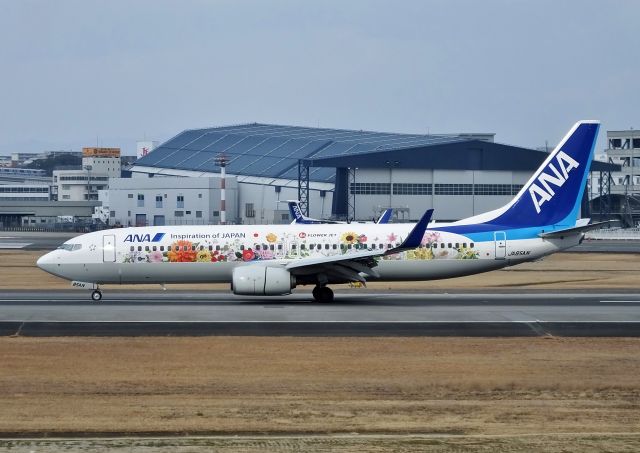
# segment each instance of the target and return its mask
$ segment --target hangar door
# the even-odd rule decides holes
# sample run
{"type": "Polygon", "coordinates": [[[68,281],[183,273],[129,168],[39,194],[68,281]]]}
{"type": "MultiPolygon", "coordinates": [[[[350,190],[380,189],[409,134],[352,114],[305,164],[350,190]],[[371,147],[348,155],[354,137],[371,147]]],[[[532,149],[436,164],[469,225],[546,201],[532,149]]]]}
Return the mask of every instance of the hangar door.
{"type": "Polygon", "coordinates": [[[115,235],[103,235],[103,262],[115,262],[116,258],[115,249],[115,235]]]}

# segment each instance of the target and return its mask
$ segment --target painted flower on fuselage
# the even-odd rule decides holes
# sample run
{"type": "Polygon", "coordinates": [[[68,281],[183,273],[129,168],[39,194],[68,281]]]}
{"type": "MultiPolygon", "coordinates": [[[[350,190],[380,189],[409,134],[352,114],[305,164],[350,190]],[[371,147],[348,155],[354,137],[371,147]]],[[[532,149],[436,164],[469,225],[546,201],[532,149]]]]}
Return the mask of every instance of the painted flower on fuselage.
{"type": "Polygon", "coordinates": [[[213,262],[222,262],[227,261],[227,255],[223,254],[219,252],[221,251],[215,250],[211,252],[210,261],[213,262]]]}
{"type": "Polygon", "coordinates": [[[262,250],[256,252],[262,260],[270,260],[274,259],[274,252],[268,249],[260,249],[262,250]]]}
{"type": "Polygon", "coordinates": [[[148,261],[152,263],[156,263],[164,261],[163,260],[163,253],[159,251],[152,251],[148,256],[148,261]]]}
{"type": "Polygon", "coordinates": [[[256,256],[252,249],[244,249],[242,253],[242,257],[243,261],[250,261],[256,258],[256,256]]]}
{"type": "Polygon", "coordinates": [[[205,249],[204,250],[200,250],[197,252],[196,261],[199,262],[210,262],[211,260],[211,254],[212,253],[205,249]]]}
{"type": "Polygon", "coordinates": [[[174,262],[196,262],[196,251],[192,249],[193,244],[189,241],[183,240],[179,240],[170,245],[170,250],[167,254],[169,261],[174,262]]]}
{"type": "Polygon", "coordinates": [[[440,239],[440,233],[438,232],[426,232],[423,237],[421,243],[423,246],[432,244],[438,242],[440,239]]]}
{"type": "Polygon", "coordinates": [[[358,235],[354,232],[346,232],[341,235],[341,241],[346,244],[354,244],[358,242],[358,235]]]}
{"type": "Polygon", "coordinates": [[[266,235],[266,240],[270,243],[275,243],[277,240],[277,235],[273,233],[270,233],[266,235]]]}

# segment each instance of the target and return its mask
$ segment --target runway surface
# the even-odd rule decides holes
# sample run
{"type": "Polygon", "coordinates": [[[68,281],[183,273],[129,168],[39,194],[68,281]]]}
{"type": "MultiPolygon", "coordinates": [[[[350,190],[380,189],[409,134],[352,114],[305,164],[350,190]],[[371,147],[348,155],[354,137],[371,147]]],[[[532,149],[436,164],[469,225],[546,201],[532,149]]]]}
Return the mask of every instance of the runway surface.
{"type": "Polygon", "coordinates": [[[119,336],[179,335],[281,335],[428,336],[640,336],[640,294],[619,292],[613,293],[546,293],[542,292],[512,293],[400,293],[337,292],[335,302],[330,304],[315,303],[308,292],[276,298],[234,296],[224,292],[106,292],[101,303],[90,302],[88,291],[34,292],[21,291],[0,293],[0,335],[47,336],[70,335],[119,336]]]}

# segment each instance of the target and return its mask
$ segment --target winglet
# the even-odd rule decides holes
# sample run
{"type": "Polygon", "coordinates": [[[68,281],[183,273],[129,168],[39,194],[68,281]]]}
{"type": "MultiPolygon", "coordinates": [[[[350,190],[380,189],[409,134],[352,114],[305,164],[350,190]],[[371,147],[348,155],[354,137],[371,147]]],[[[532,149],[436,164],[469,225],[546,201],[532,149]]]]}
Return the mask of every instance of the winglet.
{"type": "Polygon", "coordinates": [[[420,246],[426,230],[428,224],[431,220],[432,215],[434,210],[430,209],[424,213],[422,217],[410,232],[402,243],[397,247],[393,249],[390,249],[390,252],[397,253],[398,251],[415,249],[420,246]]]}

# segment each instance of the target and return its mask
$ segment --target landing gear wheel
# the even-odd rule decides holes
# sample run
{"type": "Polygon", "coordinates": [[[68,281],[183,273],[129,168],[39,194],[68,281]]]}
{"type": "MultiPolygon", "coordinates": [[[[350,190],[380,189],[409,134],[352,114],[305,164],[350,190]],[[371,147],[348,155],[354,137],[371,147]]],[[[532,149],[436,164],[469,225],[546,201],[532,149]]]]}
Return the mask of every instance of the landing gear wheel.
{"type": "Polygon", "coordinates": [[[94,290],[91,295],[92,300],[96,302],[98,302],[102,299],[102,295],[101,291],[97,290],[94,290]]]}
{"type": "Polygon", "coordinates": [[[314,298],[319,302],[328,303],[332,302],[334,299],[334,293],[329,287],[323,286],[314,288],[313,293],[314,298]]]}

